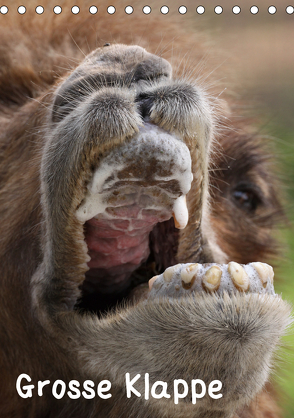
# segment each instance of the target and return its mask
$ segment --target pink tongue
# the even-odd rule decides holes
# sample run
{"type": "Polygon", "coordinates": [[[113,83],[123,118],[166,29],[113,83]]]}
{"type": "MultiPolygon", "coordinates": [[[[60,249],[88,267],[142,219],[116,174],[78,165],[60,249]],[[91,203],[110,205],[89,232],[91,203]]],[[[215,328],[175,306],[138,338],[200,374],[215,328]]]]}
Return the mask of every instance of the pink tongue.
{"type": "Polygon", "coordinates": [[[128,285],[128,280],[132,273],[142,262],[146,260],[149,254],[149,234],[153,228],[157,223],[170,219],[172,213],[166,209],[158,210],[143,209],[136,205],[113,208],[106,209],[107,214],[101,214],[85,223],[86,231],[86,241],[91,259],[88,265],[90,269],[87,273],[84,285],[85,290],[90,292],[99,291],[107,293],[118,291],[128,285]]]}

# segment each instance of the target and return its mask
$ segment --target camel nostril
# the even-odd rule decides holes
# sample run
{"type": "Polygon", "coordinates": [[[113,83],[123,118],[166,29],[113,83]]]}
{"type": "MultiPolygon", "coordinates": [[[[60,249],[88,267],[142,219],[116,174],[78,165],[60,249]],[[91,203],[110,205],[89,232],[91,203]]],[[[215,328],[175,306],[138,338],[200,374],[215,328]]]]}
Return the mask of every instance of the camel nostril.
{"type": "Polygon", "coordinates": [[[141,116],[144,120],[148,119],[150,116],[152,105],[153,101],[151,97],[148,97],[148,95],[144,93],[140,93],[135,100],[135,101],[137,105],[137,110],[141,116]]]}

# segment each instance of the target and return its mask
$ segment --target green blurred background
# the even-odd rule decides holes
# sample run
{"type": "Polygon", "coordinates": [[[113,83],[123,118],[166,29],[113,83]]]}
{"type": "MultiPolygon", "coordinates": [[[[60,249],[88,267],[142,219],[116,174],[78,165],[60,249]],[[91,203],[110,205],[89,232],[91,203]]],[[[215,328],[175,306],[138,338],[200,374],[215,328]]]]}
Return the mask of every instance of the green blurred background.
{"type": "MultiPolygon", "coordinates": [[[[215,47],[220,51],[225,50],[225,55],[217,74],[222,74],[222,65],[226,70],[226,77],[221,83],[236,92],[236,99],[243,98],[251,106],[250,113],[256,114],[261,122],[261,132],[269,137],[278,158],[279,177],[283,180],[287,214],[290,222],[282,229],[280,238],[286,247],[282,253],[282,258],[276,270],[277,281],[275,286],[278,293],[282,293],[284,299],[293,304],[294,298],[294,142],[294,15],[288,15],[284,9],[289,5],[288,1],[279,0],[272,3],[263,0],[254,2],[225,0],[217,2],[205,0],[201,3],[206,9],[204,15],[198,17],[195,9],[199,4],[192,1],[183,2],[192,13],[187,19],[195,30],[205,29],[212,40],[212,51],[215,47]],[[231,8],[237,4],[243,9],[239,15],[234,15],[231,8]],[[273,4],[277,7],[276,15],[269,15],[267,8],[273,4]],[[212,10],[219,4],[223,7],[222,15],[216,15],[212,10]],[[259,6],[259,11],[257,15],[252,15],[249,10],[252,5],[259,6]]],[[[294,417],[294,333],[293,328],[284,340],[285,347],[279,351],[280,365],[276,378],[282,391],[281,403],[285,411],[285,418],[294,417]]]]}

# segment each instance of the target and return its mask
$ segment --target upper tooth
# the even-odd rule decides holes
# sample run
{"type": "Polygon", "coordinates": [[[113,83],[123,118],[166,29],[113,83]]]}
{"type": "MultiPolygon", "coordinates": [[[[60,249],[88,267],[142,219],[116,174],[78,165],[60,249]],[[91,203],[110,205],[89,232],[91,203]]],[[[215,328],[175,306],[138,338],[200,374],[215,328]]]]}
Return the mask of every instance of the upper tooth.
{"type": "Polygon", "coordinates": [[[230,262],[228,265],[228,271],[231,276],[233,282],[236,287],[240,290],[247,291],[249,288],[249,279],[243,267],[239,264],[235,262],[230,262]]]}
{"type": "Polygon", "coordinates": [[[222,272],[221,268],[218,266],[211,266],[206,272],[203,278],[203,284],[206,289],[210,291],[215,291],[219,288],[221,280],[222,272]]]}
{"type": "Polygon", "coordinates": [[[186,196],[182,195],[175,200],[173,208],[173,215],[176,229],[184,229],[186,226],[188,222],[189,217],[188,212],[186,201],[186,196]]]}
{"type": "Polygon", "coordinates": [[[251,264],[257,272],[259,277],[260,278],[264,288],[266,286],[269,279],[273,284],[273,279],[274,275],[273,268],[269,265],[265,263],[257,262],[253,262],[255,263],[251,263],[251,264]]]}

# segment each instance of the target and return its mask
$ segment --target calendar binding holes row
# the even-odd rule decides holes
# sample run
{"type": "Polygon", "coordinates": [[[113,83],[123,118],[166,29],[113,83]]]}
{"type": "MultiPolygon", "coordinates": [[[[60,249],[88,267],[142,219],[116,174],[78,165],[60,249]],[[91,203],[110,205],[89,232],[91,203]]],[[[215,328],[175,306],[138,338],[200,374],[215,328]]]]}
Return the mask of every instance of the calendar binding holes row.
{"type": "MultiPolygon", "coordinates": [[[[202,15],[206,12],[206,8],[200,4],[196,9],[192,8],[197,14],[202,15]]],[[[164,5],[159,8],[160,14],[167,15],[171,9],[168,6],[164,5]]],[[[218,5],[214,7],[214,14],[221,15],[225,9],[222,6],[218,5]]],[[[267,8],[268,13],[271,15],[277,14],[278,8],[272,5],[267,8]]],[[[235,5],[231,10],[233,14],[237,15],[242,12],[241,6],[235,5]]],[[[133,14],[134,10],[134,6],[129,5],[124,8],[125,13],[129,15],[133,14]]],[[[98,6],[93,5],[88,8],[90,14],[94,15],[98,13],[98,6]]],[[[17,10],[20,15],[24,15],[28,9],[24,5],[20,5],[17,10]]],[[[52,10],[54,14],[58,15],[62,13],[62,6],[56,5],[52,10]]],[[[254,15],[258,14],[259,9],[256,5],[252,5],[249,9],[250,13],[254,15]]],[[[147,5],[142,8],[142,13],[147,15],[151,13],[153,9],[147,5]]],[[[109,15],[115,14],[116,10],[115,6],[109,5],[106,10],[109,15]]],[[[184,15],[188,12],[188,8],[183,5],[178,8],[179,14],[184,15]]],[[[0,7],[0,14],[4,15],[8,13],[9,9],[5,4],[0,7]]],[[[40,15],[44,13],[46,9],[40,5],[35,8],[35,12],[40,15]]],[[[80,12],[80,8],[76,5],[75,5],[70,8],[72,14],[76,15],[80,12]]],[[[285,8],[285,12],[290,15],[294,13],[294,8],[291,4],[285,8]]],[[[248,8],[245,10],[248,11],[248,8]]]]}

